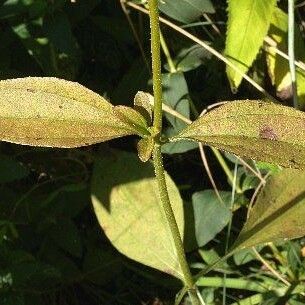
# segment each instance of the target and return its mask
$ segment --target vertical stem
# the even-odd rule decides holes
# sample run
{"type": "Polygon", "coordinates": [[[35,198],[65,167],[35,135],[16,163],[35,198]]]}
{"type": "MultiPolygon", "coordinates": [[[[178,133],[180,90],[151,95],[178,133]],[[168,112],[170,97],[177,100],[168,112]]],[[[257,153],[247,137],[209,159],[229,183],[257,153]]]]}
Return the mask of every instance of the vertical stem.
{"type": "Polygon", "coordinates": [[[160,133],[162,129],[162,90],[161,71],[160,48],[160,34],[159,17],[158,4],[158,0],[149,0],[149,10],[151,33],[151,42],[152,64],[153,82],[154,104],[154,120],[153,125],[157,133],[160,133]]]}
{"type": "Polygon", "coordinates": [[[190,298],[193,305],[201,305],[197,295],[195,285],[188,265],[186,259],[183,244],[176,220],[171,206],[166,183],[160,144],[159,145],[162,128],[162,91],[161,70],[160,47],[160,30],[159,23],[158,0],[149,0],[149,9],[151,33],[151,42],[152,64],[153,80],[154,102],[154,117],[153,126],[155,130],[155,146],[153,152],[153,159],[157,183],[164,214],[173,239],[174,244],[177,252],[177,256],[183,275],[183,280],[186,287],[187,287],[190,298]]]}
{"type": "Polygon", "coordinates": [[[297,86],[296,81],[296,73],[295,63],[294,42],[294,35],[295,37],[294,30],[295,27],[294,22],[295,21],[294,14],[294,0],[288,0],[288,47],[289,63],[291,78],[292,83],[293,101],[294,108],[298,108],[297,86]]]}
{"type": "MultiPolygon", "coordinates": [[[[183,276],[184,283],[188,289],[191,299],[197,299],[196,292],[194,288],[194,282],[188,265],[186,259],[183,245],[181,237],[175,217],[171,206],[166,184],[165,175],[161,151],[161,146],[156,143],[153,153],[153,158],[156,178],[157,180],[160,197],[163,209],[167,223],[170,229],[177,253],[178,260],[180,265],[183,276]]],[[[200,304],[198,300],[192,300],[192,304],[195,305],[200,304]]]]}

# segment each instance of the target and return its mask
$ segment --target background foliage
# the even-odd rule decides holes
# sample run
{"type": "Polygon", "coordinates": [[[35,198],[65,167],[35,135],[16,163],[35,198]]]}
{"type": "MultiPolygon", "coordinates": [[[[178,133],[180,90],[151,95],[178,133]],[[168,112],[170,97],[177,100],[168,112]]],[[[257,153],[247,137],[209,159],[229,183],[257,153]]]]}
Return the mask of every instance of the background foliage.
{"type": "MultiPolygon", "coordinates": [[[[102,162],[99,158],[101,151],[107,151],[108,158],[133,160],[136,149],[136,137],[129,137],[104,144],[69,150],[33,148],[0,142],[0,305],[70,304],[171,304],[173,295],[179,288],[179,282],[171,277],[130,260],[116,251],[101,230],[92,209],[90,196],[93,167],[95,174],[102,162]]],[[[134,95],[140,90],[151,92],[149,26],[147,16],[127,7],[128,12],[137,33],[136,38],[119,1],[109,0],[68,1],[60,0],[9,0],[0,2],[0,79],[28,76],[53,76],[76,81],[99,93],[114,104],[132,105],[134,95]]],[[[236,238],[247,217],[247,210],[253,194],[260,183],[257,173],[261,175],[277,173],[280,169],[270,164],[246,160],[247,167],[232,155],[206,150],[209,165],[214,175],[221,200],[216,195],[203,167],[197,144],[187,141],[167,144],[163,147],[167,170],[177,185],[183,200],[185,216],[185,245],[193,271],[198,272],[224,254],[236,238]],[[256,175],[248,167],[255,169],[256,175]],[[224,229],[229,224],[230,230],[224,229]]],[[[262,43],[266,37],[272,38],[283,51],[287,51],[287,2],[263,1],[239,1],[179,0],[164,1],[160,2],[162,16],[180,25],[220,52],[224,52],[232,61],[241,60],[239,68],[284,104],[291,105],[290,75],[287,61],[274,52],[270,45],[262,43]],[[247,29],[242,24],[250,20],[247,29]],[[232,23],[238,17],[240,24],[232,23]],[[248,6],[253,2],[252,11],[248,6]]],[[[286,243],[281,242],[257,249],[261,256],[250,250],[238,252],[206,279],[199,279],[200,291],[207,304],[221,304],[224,293],[230,304],[242,299],[247,304],[282,304],[303,305],[305,270],[304,238],[286,243]],[[287,288],[261,261],[260,256],[292,285],[287,288]],[[224,274],[228,277],[226,292],[221,288],[224,274]]],[[[163,74],[164,98],[167,104],[188,119],[194,119],[204,109],[217,101],[263,97],[260,93],[200,46],[163,25],[163,74]]],[[[304,60],[303,6],[297,11],[296,60],[304,60]]],[[[175,135],[188,124],[166,113],[166,135],[175,135]]],[[[299,105],[303,106],[304,75],[298,67],[299,105]]],[[[159,231],[157,225],[148,219],[143,218],[150,231],[159,231]]],[[[262,192],[259,198],[262,205],[267,200],[262,192]]],[[[151,175],[151,168],[147,164],[147,175],[151,175]]]]}

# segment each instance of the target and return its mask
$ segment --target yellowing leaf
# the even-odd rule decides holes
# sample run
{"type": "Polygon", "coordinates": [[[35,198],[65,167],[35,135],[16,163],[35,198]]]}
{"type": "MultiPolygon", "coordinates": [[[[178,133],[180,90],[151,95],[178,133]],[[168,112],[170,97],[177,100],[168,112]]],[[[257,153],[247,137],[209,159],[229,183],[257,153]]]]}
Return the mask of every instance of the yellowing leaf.
{"type": "MultiPolygon", "coordinates": [[[[92,182],[92,201],[97,218],[105,233],[115,247],[123,254],[136,261],[172,275],[178,278],[182,279],[182,274],[181,267],[178,261],[176,249],[168,226],[165,220],[152,165],[150,162],[142,163],[135,154],[125,152],[113,151],[110,153],[104,154],[102,158],[96,161],[92,182]]],[[[178,190],[174,183],[168,175],[166,175],[166,182],[168,187],[169,195],[175,216],[181,234],[183,237],[184,226],[183,203],[178,190]]]]}
{"type": "Polygon", "coordinates": [[[199,141],[211,146],[248,158],[272,163],[276,163],[285,167],[301,168],[305,168],[305,113],[289,107],[267,102],[246,100],[230,102],[208,113],[197,120],[190,125],[172,140],[183,139],[189,139],[199,141]]]}
{"type": "Polygon", "coordinates": [[[286,169],[281,172],[271,177],[267,182],[265,188],[261,191],[246,223],[233,247],[233,251],[258,245],[273,241],[277,241],[305,236],[305,172],[291,169],[286,169]]]}
{"type": "MultiPolygon", "coordinates": [[[[276,0],[229,0],[228,13],[228,27],[227,32],[225,54],[240,71],[246,74],[255,59],[262,45],[270,24],[271,17],[276,4],[276,0]]],[[[241,75],[227,65],[227,74],[231,84],[231,87],[235,89],[239,87],[242,79],[241,75]]]]}
{"type": "MultiPolygon", "coordinates": [[[[277,54],[273,47],[267,47],[267,58],[268,70],[272,83],[276,88],[278,96],[284,100],[292,97],[291,77],[288,60],[277,54]]],[[[269,32],[270,37],[277,43],[277,48],[287,53],[288,45],[287,41],[288,33],[288,15],[277,7],[274,11],[271,21],[269,32]]],[[[304,109],[305,103],[305,71],[304,71],[297,67],[296,69],[297,75],[297,86],[299,106],[304,109]]],[[[296,27],[295,32],[295,55],[297,60],[305,61],[305,46],[299,30],[296,27]]]]}
{"type": "Polygon", "coordinates": [[[146,130],[145,119],[133,109],[117,110],[123,113],[124,121],[117,115],[116,109],[101,96],[82,86],[76,83],[54,78],[29,77],[25,78],[0,81],[0,140],[16,143],[37,146],[66,147],[76,147],[88,145],[105,141],[119,137],[134,134],[142,135],[146,130]],[[135,118],[138,119],[136,125],[135,118]],[[126,119],[130,116],[130,120],[126,119]]]}

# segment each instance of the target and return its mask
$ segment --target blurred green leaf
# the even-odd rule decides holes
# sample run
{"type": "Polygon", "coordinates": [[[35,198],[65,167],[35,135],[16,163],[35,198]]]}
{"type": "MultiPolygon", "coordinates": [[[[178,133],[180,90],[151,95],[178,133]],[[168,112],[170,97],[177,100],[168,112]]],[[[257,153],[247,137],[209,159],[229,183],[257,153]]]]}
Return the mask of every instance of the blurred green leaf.
{"type": "Polygon", "coordinates": [[[76,76],[79,64],[79,60],[80,50],[78,46],[75,38],[72,32],[71,25],[65,13],[61,12],[55,12],[57,13],[48,15],[44,18],[43,29],[46,34],[46,37],[51,44],[54,49],[57,56],[57,62],[58,68],[61,74],[58,76],[64,77],[67,79],[72,79],[76,76]]]}
{"type": "MultiPolygon", "coordinates": [[[[105,233],[116,248],[123,254],[136,261],[172,275],[181,279],[183,278],[180,265],[177,258],[177,253],[163,211],[159,197],[152,164],[148,162],[143,164],[134,154],[116,151],[112,151],[111,154],[109,152],[96,161],[92,181],[92,200],[95,212],[99,222],[105,233]]],[[[169,195],[181,235],[183,236],[184,227],[183,204],[178,190],[174,183],[167,174],[166,179],[169,195]]]]}
{"type": "MultiPolygon", "coordinates": [[[[122,103],[131,105],[137,92],[140,90],[147,91],[147,83],[150,77],[149,71],[144,67],[145,63],[144,63],[142,58],[133,58],[131,67],[124,74],[120,79],[119,83],[115,86],[111,101],[115,104],[122,104],[122,103]]],[[[119,59],[115,59],[116,61],[119,59]]]]}
{"type": "Polygon", "coordinates": [[[54,48],[50,43],[49,39],[41,33],[42,29],[42,24],[38,22],[27,22],[11,26],[13,30],[24,46],[27,52],[37,63],[43,71],[45,75],[57,76],[61,75],[58,66],[58,62],[54,48]]]}
{"type": "Polygon", "coordinates": [[[32,289],[36,289],[42,292],[50,287],[55,287],[60,281],[61,277],[61,273],[55,268],[47,264],[37,261],[32,262],[26,262],[12,266],[11,271],[12,275],[12,279],[14,287],[23,288],[31,287],[32,289]]]}
{"type": "Polygon", "coordinates": [[[21,179],[29,175],[29,169],[25,167],[25,166],[13,159],[13,158],[3,154],[0,154],[0,183],[6,183],[21,179]]]}
{"type": "Polygon", "coordinates": [[[25,305],[25,303],[24,296],[20,294],[16,293],[3,293],[5,294],[1,294],[1,305],[25,305]]]}
{"type": "Polygon", "coordinates": [[[75,279],[80,279],[82,275],[77,265],[73,260],[63,253],[54,242],[50,239],[45,239],[45,243],[40,252],[41,257],[49,264],[53,266],[59,272],[61,276],[59,280],[62,283],[75,283],[75,279]]]}
{"type": "Polygon", "coordinates": [[[194,211],[195,229],[196,239],[199,247],[202,247],[215,237],[228,223],[231,217],[231,213],[229,207],[231,197],[223,196],[222,192],[219,193],[224,202],[221,202],[213,190],[204,190],[206,191],[197,192],[193,194],[192,198],[192,202],[194,211]]]}
{"type": "Polygon", "coordinates": [[[54,225],[49,228],[49,235],[56,244],[64,250],[70,254],[77,257],[81,257],[82,253],[82,243],[79,231],[73,221],[67,218],[61,218],[58,223],[54,225]]]}
{"type": "MultiPolygon", "coordinates": [[[[190,118],[190,108],[188,96],[189,93],[187,84],[183,72],[177,72],[175,73],[168,73],[162,75],[163,94],[164,103],[187,118],[190,118]]],[[[168,113],[165,113],[165,116],[167,119],[176,130],[179,131],[187,125],[186,123],[168,113]]]]}
{"type": "Polygon", "coordinates": [[[74,2],[66,8],[66,12],[67,11],[70,18],[72,19],[73,23],[76,23],[81,21],[90,15],[91,11],[103,1],[101,0],[88,0],[84,2],[82,1],[78,1],[74,2]]]}
{"type": "Polygon", "coordinates": [[[305,168],[305,131],[303,127],[305,122],[305,114],[302,112],[289,107],[267,102],[246,100],[230,102],[216,109],[209,112],[195,121],[174,138],[172,140],[187,139],[199,141],[204,143],[240,156],[256,160],[276,163],[286,167],[301,168],[305,168]]]}
{"type": "Polygon", "coordinates": [[[194,21],[198,19],[204,13],[214,13],[215,11],[212,2],[209,0],[163,0],[159,2],[159,9],[164,13],[170,17],[186,24],[194,21]]]}
{"type": "MultiPolygon", "coordinates": [[[[263,41],[268,31],[272,15],[276,5],[276,0],[271,0],[267,1],[263,0],[245,0],[241,1],[237,0],[229,0],[228,13],[227,32],[225,53],[227,58],[242,72],[246,74],[255,59],[263,43],[263,41]]],[[[227,66],[227,74],[232,88],[234,89],[238,88],[242,80],[242,76],[235,71],[231,67],[227,66]]]]}
{"type": "Polygon", "coordinates": [[[84,273],[87,280],[93,283],[100,285],[104,285],[118,275],[121,271],[122,266],[120,257],[114,254],[112,250],[98,249],[89,249],[84,259],[83,269],[83,273],[84,273]]]}
{"type": "MultiPolygon", "coordinates": [[[[239,251],[238,251],[233,255],[234,263],[238,266],[249,263],[250,262],[258,259],[252,249],[244,249],[239,251]]],[[[257,249],[255,250],[261,251],[259,250],[263,247],[261,246],[259,246],[255,248],[257,249]]]]}
{"type": "MultiPolygon", "coordinates": [[[[178,71],[187,72],[195,69],[204,63],[205,60],[211,58],[211,53],[207,52],[205,49],[198,45],[193,45],[193,46],[186,48],[182,49],[174,60],[174,62],[175,66],[178,71]]],[[[166,63],[165,67],[168,71],[170,69],[166,63]]]]}

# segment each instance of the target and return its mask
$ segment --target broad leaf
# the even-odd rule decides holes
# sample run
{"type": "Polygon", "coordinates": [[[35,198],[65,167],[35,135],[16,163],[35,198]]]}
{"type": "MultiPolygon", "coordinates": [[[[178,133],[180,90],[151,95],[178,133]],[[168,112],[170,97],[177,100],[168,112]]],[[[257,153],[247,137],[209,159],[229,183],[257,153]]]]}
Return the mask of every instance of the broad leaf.
{"type": "Polygon", "coordinates": [[[127,135],[136,134],[148,134],[146,120],[137,112],[131,108],[120,106],[114,107],[99,95],[76,83],[53,78],[30,77],[10,80],[0,81],[0,139],[4,141],[35,146],[76,147],[88,145],[127,135]]]}
{"type": "MultiPolygon", "coordinates": [[[[116,248],[122,253],[134,260],[172,275],[178,278],[182,279],[182,272],[177,257],[177,253],[168,227],[163,214],[157,188],[157,184],[155,180],[153,167],[151,163],[141,163],[137,156],[126,152],[112,151],[96,161],[93,174],[92,189],[92,201],[97,218],[105,233],[116,248]]],[[[172,205],[181,235],[183,236],[184,226],[183,203],[178,190],[174,183],[168,175],[166,175],[166,180],[172,205]]]]}
{"type": "Polygon", "coordinates": [[[195,229],[196,238],[198,246],[201,247],[207,243],[211,240],[226,226],[229,221],[231,217],[231,213],[229,208],[229,204],[231,199],[230,193],[228,197],[226,192],[221,192],[220,195],[226,203],[220,201],[213,190],[207,190],[199,192],[193,194],[192,199],[193,207],[194,211],[195,229]]]}
{"type": "MultiPolygon", "coordinates": [[[[177,70],[178,71],[187,72],[195,69],[204,63],[206,60],[211,58],[211,54],[200,46],[198,45],[192,45],[191,47],[183,48],[179,53],[174,60],[174,64],[177,70]]],[[[165,63],[165,68],[170,72],[170,68],[167,63],[166,65],[165,63]]]]}
{"type": "Polygon", "coordinates": [[[305,172],[291,169],[286,169],[270,178],[265,187],[258,197],[256,203],[251,212],[249,218],[241,232],[232,250],[243,249],[273,241],[278,241],[305,236],[305,172]]]}
{"type": "Polygon", "coordinates": [[[164,13],[172,18],[187,24],[196,20],[204,13],[214,13],[215,11],[213,6],[210,0],[163,0],[159,2],[159,9],[164,13]]]}
{"type": "MultiPolygon", "coordinates": [[[[268,46],[267,51],[267,58],[268,70],[272,83],[276,88],[277,96],[285,100],[291,98],[293,93],[291,86],[291,77],[288,60],[275,53],[274,48],[268,46]]],[[[288,18],[287,14],[278,8],[276,8],[273,14],[269,31],[269,36],[277,43],[277,47],[281,50],[288,50],[288,45],[287,39],[288,35],[288,18]]],[[[296,66],[297,78],[297,89],[299,106],[304,108],[305,102],[305,72],[296,66]]],[[[295,58],[304,62],[305,58],[305,47],[303,39],[297,26],[295,29],[295,58]]]]}
{"type": "Polygon", "coordinates": [[[267,102],[246,100],[230,102],[208,113],[197,120],[190,125],[172,140],[185,139],[195,140],[244,157],[267,162],[276,163],[285,167],[305,168],[305,113],[292,108],[267,102]]]}
{"type": "MultiPolygon", "coordinates": [[[[225,53],[226,55],[237,68],[244,73],[246,73],[256,57],[262,45],[270,24],[271,17],[276,4],[276,0],[245,0],[241,1],[237,0],[229,0],[229,4],[228,11],[229,11],[225,53]]],[[[233,89],[238,88],[243,77],[227,65],[227,74],[233,89]]]]}

